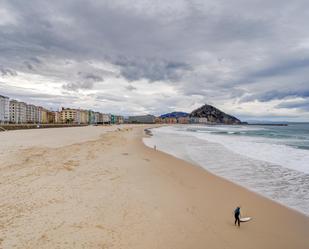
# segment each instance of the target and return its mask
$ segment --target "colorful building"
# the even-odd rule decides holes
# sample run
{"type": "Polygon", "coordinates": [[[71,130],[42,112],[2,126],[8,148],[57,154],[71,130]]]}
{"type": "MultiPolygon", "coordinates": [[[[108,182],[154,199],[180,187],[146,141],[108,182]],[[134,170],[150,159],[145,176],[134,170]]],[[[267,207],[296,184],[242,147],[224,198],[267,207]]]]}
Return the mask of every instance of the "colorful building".
{"type": "Polygon", "coordinates": [[[178,117],[178,123],[181,124],[188,124],[189,122],[189,117],[178,117]]]}
{"type": "Polygon", "coordinates": [[[56,124],[58,123],[62,123],[61,114],[61,113],[57,111],[54,111],[51,113],[52,117],[52,123],[56,124]]]}
{"type": "Polygon", "coordinates": [[[66,108],[62,108],[61,113],[60,111],[61,115],[61,119],[63,123],[78,123],[78,118],[77,111],[76,109],[66,108]]]}

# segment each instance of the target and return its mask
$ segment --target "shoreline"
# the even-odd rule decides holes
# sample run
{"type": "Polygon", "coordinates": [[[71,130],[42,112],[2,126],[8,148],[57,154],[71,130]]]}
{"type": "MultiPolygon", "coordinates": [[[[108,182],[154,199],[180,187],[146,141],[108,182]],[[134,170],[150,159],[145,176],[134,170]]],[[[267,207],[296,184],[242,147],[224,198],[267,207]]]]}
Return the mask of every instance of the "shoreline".
{"type": "MultiPolygon", "coordinates": [[[[10,161],[1,165],[0,188],[6,195],[0,197],[2,208],[0,212],[0,248],[58,248],[178,248],[182,249],[191,248],[267,248],[308,248],[309,240],[307,233],[309,226],[308,217],[206,171],[206,170],[162,152],[147,147],[141,139],[146,136],[144,129],[154,126],[133,125],[119,127],[111,132],[102,127],[84,127],[82,132],[76,133],[74,143],[53,143],[65,134],[51,129],[36,138],[33,134],[37,134],[39,130],[31,131],[33,140],[14,154],[10,161]],[[242,223],[240,228],[235,227],[232,212],[239,203],[242,207],[242,213],[252,216],[253,220],[247,223],[242,223]],[[46,140],[46,146],[32,147],[51,135],[54,140],[46,140]],[[82,137],[83,132],[89,137],[82,137]],[[28,227],[33,228],[28,232],[28,227]]],[[[24,142],[19,135],[15,142],[17,147],[24,142]]],[[[20,135],[27,131],[19,131],[20,135]]]]}
{"type": "Polygon", "coordinates": [[[157,149],[174,157],[188,162],[226,180],[290,209],[309,217],[308,208],[308,196],[307,192],[308,182],[308,175],[304,172],[289,168],[273,165],[268,161],[264,161],[254,158],[248,156],[235,150],[231,150],[223,144],[212,138],[208,141],[208,137],[200,137],[194,133],[185,133],[179,132],[174,134],[174,129],[164,130],[158,129],[157,133],[154,129],[152,138],[145,138],[143,141],[145,145],[152,149],[155,144],[157,149]],[[296,188],[300,189],[301,193],[294,192],[296,188]],[[190,148],[187,147],[190,143],[190,148]],[[286,187],[286,189],[281,188],[286,187]]]}

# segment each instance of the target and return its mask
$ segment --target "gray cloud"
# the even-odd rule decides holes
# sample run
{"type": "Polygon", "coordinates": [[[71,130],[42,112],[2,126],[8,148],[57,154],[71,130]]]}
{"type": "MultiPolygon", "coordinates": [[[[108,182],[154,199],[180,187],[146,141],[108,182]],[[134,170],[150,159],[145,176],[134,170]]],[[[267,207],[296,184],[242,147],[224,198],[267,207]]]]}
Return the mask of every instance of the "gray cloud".
{"type": "Polygon", "coordinates": [[[4,68],[0,66],[0,71],[3,77],[4,76],[9,76],[7,75],[13,76],[17,76],[17,72],[14,70],[8,68],[4,68]]]}
{"type": "Polygon", "coordinates": [[[63,89],[72,91],[76,91],[80,89],[84,89],[85,90],[89,89],[88,90],[93,88],[94,83],[92,82],[79,82],[73,83],[71,82],[63,85],[63,89]]]}
{"type": "Polygon", "coordinates": [[[152,112],[164,112],[168,109],[189,109],[205,102],[221,106],[230,103],[231,109],[237,113],[239,109],[236,105],[258,101],[263,105],[274,100],[282,100],[282,105],[274,107],[279,109],[294,98],[308,98],[309,32],[307,27],[309,2],[304,0],[293,2],[287,0],[217,1],[200,0],[146,1],[105,1],[88,0],[86,5],[83,0],[74,0],[45,2],[37,0],[2,0],[0,6],[6,13],[5,21],[0,21],[0,72],[3,80],[12,76],[34,77],[41,76],[45,79],[49,79],[58,91],[64,90],[86,99],[92,104],[98,101],[103,109],[113,107],[109,104],[114,101],[115,109],[129,109],[136,112],[145,110],[139,106],[145,106],[152,112]],[[148,100],[152,105],[147,105],[142,97],[136,101],[130,94],[138,92],[133,90],[147,89],[144,84],[154,83],[148,88],[156,87],[159,82],[164,82],[167,86],[162,88],[162,93],[159,97],[155,94],[148,93],[148,100]],[[169,86],[182,101],[170,97],[165,99],[160,98],[169,86]],[[103,98],[109,90],[120,96],[126,94],[131,98],[103,98]],[[85,97],[81,90],[93,90],[98,95],[85,97]]]}
{"type": "Polygon", "coordinates": [[[297,101],[287,102],[281,103],[277,105],[277,108],[284,108],[291,109],[289,108],[299,109],[305,111],[309,111],[309,98],[306,99],[301,101],[297,101]]]}
{"type": "Polygon", "coordinates": [[[132,81],[136,80],[145,79],[149,80],[151,82],[169,80],[176,81],[180,79],[185,71],[189,71],[191,69],[189,65],[184,63],[178,62],[168,62],[163,60],[147,59],[138,58],[130,60],[126,59],[118,59],[114,64],[121,67],[121,72],[122,76],[126,78],[128,81],[132,81]]]}
{"type": "Polygon", "coordinates": [[[128,91],[132,91],[137,90],[137,88],[131,85],[129,85],[124,88],[128,90],[128,91]]]}
{"type": "Polygon", "coordinates": [[[240,99],[240,102],[249,102],[257,100],[261,102],[266,102],[274,100],[278,100],[294,98],[308,98],[309,96],[309,84],[305,83],[302,84],[297,84],[296,88],[291,85],[291,86],[287,88],[283,87],[276,90],[267,91],[256,94],[248,95],[250,96],[245,96],[240,99]]]}
{"type": "Polygon", "coordinates": [[[93,82],[97,82],[104,81],[104,80],[101,76],[90,73],[87,73],[84,77],[86,78],[84,79],[95,81],[93,82]]]}

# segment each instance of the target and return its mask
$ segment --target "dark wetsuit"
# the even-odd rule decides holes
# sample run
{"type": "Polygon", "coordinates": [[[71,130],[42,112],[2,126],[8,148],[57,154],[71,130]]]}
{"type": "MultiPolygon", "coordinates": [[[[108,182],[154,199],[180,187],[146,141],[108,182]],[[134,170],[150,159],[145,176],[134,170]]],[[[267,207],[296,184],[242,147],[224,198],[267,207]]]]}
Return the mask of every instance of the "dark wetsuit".
{"type": "Polygon", "coordinates": [[[235,222],[235,226],[238,221],[238,226],[240,226],[240,209],[241,208],[237,207],[234,212],[235,222]]]}

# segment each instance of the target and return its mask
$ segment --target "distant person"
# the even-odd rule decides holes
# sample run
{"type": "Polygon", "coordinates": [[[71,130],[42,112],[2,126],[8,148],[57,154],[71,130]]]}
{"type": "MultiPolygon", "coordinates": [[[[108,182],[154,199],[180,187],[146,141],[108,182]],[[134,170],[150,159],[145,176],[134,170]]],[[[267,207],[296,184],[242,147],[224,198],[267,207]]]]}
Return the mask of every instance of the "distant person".
{"type": "Polygon", "coordinates": [[[239,227],[240,225],[240,207],[237,207],[234,211],[235,223],[235,227],[236,225],[237,222],[239,227]]]}

